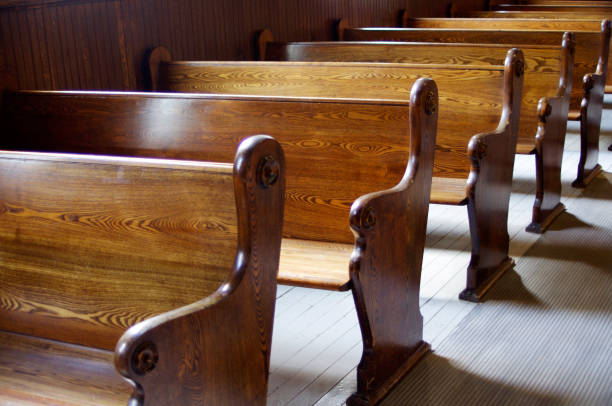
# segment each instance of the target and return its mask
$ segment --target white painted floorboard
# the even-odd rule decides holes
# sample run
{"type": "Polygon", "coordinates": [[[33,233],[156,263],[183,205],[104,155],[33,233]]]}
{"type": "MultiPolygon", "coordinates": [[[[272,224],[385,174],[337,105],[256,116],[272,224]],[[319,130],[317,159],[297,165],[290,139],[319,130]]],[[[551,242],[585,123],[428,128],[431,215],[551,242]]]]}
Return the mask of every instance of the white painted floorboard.
{"type": "MultiPolygon", "coordinates": [[[[279,285],[278,289],[271,359],[271,370],[268,395],[268,405],[316,406],[343,405],[356,386],[356,366],[360,359],[362,347],[360,333],[351,292],[332,292],[279,285]]],[[[466,207],[431,205],[430,209],[422,274],[420,304],[424,320],[424,338],[435,348],[477,304],[458,301],[458,295],[465,285],[466,271],[470,256],[470,241],[466,207]]],[[[515,162],[514,181],[509,214],[510,254],[517,260],[540,236],[524,231],[530,221],[535,189],[535,165],[533,156],[517,155],[515,162]]],[[[571,183],[575,177],[579,150],[579,129],[576,123],[569,123],[562,168],[563,195],[562,200],[570,213],[581,190],[572,188],[571,183]]],[[[612,110],[606,110],[604,116],[600,141],[600,162],[605,171],[612,171],[612,153],[606,150],[612,142],[612,110]]],[[[606,101],[612,104],[612,97],[606,96],[606,101]]]]}

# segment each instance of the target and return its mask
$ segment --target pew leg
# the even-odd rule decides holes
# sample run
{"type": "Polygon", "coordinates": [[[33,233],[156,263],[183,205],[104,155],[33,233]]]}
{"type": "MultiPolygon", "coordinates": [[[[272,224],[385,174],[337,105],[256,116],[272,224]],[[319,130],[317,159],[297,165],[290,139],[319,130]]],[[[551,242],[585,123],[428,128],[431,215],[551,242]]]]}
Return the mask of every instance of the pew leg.
{"type": "MultiPolygon", "coordinates": [[[[402,245],[392,242],[360,239],[352,256],[350,268],[352,290],[363,340],[363,350],[361,359],[357,369],[357,391],[347,399],[347,406],[367,406],[377,404],[389,391],[430,349],[429,345],[423,341],[423,320],[419,307],[419,289],[422,252],[420,248],[421,255],[414,255],[410,258],[411,249],[398,250],[392,247],[402,245]]],[[[419,241],[416,246],[422,246],[419,241]]]]}
{"type": "Polygon", "coordinates": [[[600,126],[602,114],[604,81],[600,75],[590,74],[585,76],[584,91],[584,97],[581,104],[580,124],[581,130],[581,148],[579,165],[578,166],[577,177],[572,184],[573,187],[580,188],[584,188],[601,172],[602,168],[598,163],[599,141],[600,126]]]}
{"type": "MultiPolygon", "coordinates": [[[[360,231],[350,262],[351,287],[359,321],[363,342],[363,352],[357,371],[357,391],[346,401],[349,406],[376,405],[388,392],[429,350],[429,345],[423,341],[423,320],[419,307],[419,290],[427,217],[429,187],[412,188],[418,198],[409,197],[404,194],[385,195],[371,201],[358,217],[367,224],[354,228],[360,231]]],[[[424,181],[417,181],[416,185],[425,185],[424,181]]]]}
{"type": "Polygon", "coordinates": [[[505,204],[505,209],[494,204],[488,205],[485,200],[475,205],[474,200],[470,199],[467,206],[472,246],[471,259],[467,271],[467,280],[466,289],[459,294],[460,299],[473,302],[479,302],[484,295],[503,274],[507,270],[513,267],[514,261],[508,256],[509,248],[509,236],[507,231],[508,203],[505,204]]]}
{"type": "Polygon", "coordinates": [[[558,216],[565,211],[565,207],[561,202],[561,169],[567,122],[567,101],[562,99],[549,99],[544,102],[549,105],[549,109],[544,108],[546,115],[540,118],[536,139],[535,153],[536,175],[536,194],[532,214],[532,222],[527,226],[526,232],[543,233],[558,216]]]}

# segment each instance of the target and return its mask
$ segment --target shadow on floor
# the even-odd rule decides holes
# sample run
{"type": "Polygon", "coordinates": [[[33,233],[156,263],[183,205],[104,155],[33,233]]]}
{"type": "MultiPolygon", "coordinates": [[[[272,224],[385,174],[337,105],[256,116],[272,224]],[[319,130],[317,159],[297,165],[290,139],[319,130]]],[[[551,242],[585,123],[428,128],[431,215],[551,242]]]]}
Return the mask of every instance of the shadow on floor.
{"type": "Polygon", "coordinates": [[[527,389],[512,386],[490,380],[471,373],[456,366],[447,359],[432,353],[424,358],[390,393],[380,404],[380,406],[397,406],[402,405],[439,406],[476,405],[493,404],[494,399],[500,400],[505,404],[527,405],[548,404],[559,404],[559,399],[547,394],[538,393],[527,389]]]}

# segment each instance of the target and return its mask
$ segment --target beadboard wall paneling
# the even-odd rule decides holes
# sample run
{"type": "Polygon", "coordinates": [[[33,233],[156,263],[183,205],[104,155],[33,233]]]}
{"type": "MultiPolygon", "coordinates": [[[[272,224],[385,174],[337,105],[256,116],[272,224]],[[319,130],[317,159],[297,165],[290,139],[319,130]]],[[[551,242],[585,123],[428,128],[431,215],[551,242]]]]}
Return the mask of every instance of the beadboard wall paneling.
{"type": "MultiPolygon", "coordinates": [[[[157,45],[165,45],[177,59],[248,60],[253,58],[255,33],[264,28],[270,28],[278,40],[296,41],[303,40],[333,40],[333,25],[338,18],[347,18],[353,26],[393,26],[397,24],[399,10],[406,9],[414,16],[445,16],[451,1],[393,0],[184,0],[0,0],[0,69],[10,71],[15,75],[20,89],[77,89],[138,90],[144,87],[142,71],[143,56],[146,50],[157,45]]],[[[457,8],[484,9],[486,4],[484,0],[455,0],[457,8]]]]}

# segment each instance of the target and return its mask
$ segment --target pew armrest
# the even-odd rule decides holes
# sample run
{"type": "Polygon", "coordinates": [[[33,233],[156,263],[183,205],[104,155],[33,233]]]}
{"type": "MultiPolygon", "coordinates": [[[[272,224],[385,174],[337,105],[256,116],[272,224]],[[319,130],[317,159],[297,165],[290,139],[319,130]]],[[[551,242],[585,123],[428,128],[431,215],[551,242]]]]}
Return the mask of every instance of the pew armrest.
{"type": "Polygon", "coordinates": [[[242,404],[265,405],[269,362],[284,201],[284,158],[279,144],[270,137],[256,136],[242,143],[237,153],[234,168],[234,179],[238,224],[238,245],[234,265],[227,279],[215,293],[199,302],[156,316],[135,325],[126,331],[117,344],[115,351],[115,367],[134,388],[130,405],[151,405],[194,404],[242,404]]]}
{"type": "Polygon", "coordinates": [[[433,158],[437,120],[437,87],[431,79],[418,79],[411,91],[410,115],[411,125],[411,152],[406,171],[400,183],[390,189],[361,196],[353,203],[350,213],[350,224],[356,240],[349,267],[351,281],[364,344],[364,350],[358,369],[358,391],[352,397],[355,402],[367,401],[374,405],[387,391],[426,351],[428,347],[422,340],[423,323],[419,308],[419,289],[433,167],[433,158]]]}
{"type": "Polygon", "coordinates": [[[518,128],[524,72],[524,60],[521,50],[513,49],[508,52],[505,63],[504,98],[502,114],[498,128],[493,132],[474,135],[468,145],[468,156],[471,162],[471,168],[467,183],[466,193],[468,197],[468,214],[472,244],[472,254],[468,269],[466,289],[459,295],[461,299],[478,302],[494,282],[512,264],[508,255],[509,239],[507,228],[507,221],[512,180],[514,160],[518,135],[518,128]]]}

